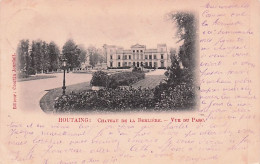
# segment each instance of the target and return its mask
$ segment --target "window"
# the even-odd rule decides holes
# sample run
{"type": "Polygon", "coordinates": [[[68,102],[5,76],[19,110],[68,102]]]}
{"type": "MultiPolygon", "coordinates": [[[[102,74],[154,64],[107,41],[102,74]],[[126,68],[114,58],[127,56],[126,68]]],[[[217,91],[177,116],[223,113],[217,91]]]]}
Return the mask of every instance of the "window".
{"type": "Polygon", "coordinates": [[[162,60],[161,65],[161,67],[164,67],[164,62],[162,60]]]}
{"type": "Polygon", "coordinates": [[[148,55],[145,55],[145,59],[148,59],[148,55]]]}
{"type": "Polygon", "coordinates": [[[149,66],[152,67],[152,62],[149,62],[149,66]]]}
{"type": "Polygon", "coordinates": [[[113,67],[113,62],[110,62],[110,67],[113,67]]]}
{"type": "Polygon", "coordinates": [[[145,62],[145,66],[147,67],[148,66],[148,62],[145,62]]]}
{"type": "Polygon", "coordinates": [[[133,50],[133,53],[135,53],[135,50],[133,50]]]}
{"type": "Polygon", "coordinates": [[[133,62],[133,66],[135,66],[135,62],[133,62]]]}
{"type": "Polygon", "coordinates": [[[124,62],[124,66],[127,66],[127,62],[124,62]]]}
{"type": "Polygon", "coordinates": [[[143,67],[143,62],[141,62],[141,66],[143,67]]]}
{"type": "Polygon", "coordinates": [[[119,61],[118,63],[118,67],[121,67],[121,63],[119,61]]]}
{"type": "Polygon", "coordinates": [[[158,56],[154,55],[154,59],[157,59],[157,57],[158,56]]]}
{"type": "Polygon", "coordinates": [[[127,59],[127,55],[124,55],[124,59],[127,59]]]}
{"type": "Polygon", "coordinates": [[[131,59],[131,55],[129,55],[129,59],[131,59]]]}
{"type": "Polygon", "coordinates": [[[137,62],[137,67],[139,67],[139,62],[137,62]]]}
{"type": "Polygon", "coordinates": [[[138,52],[139,52],[139,50],[135,51],[138,52]]]}
{"type": "Polygon", "coordinates": [[[154,67],[157,67],[157,62],[154,62],[154,67]]]}
{"type": "Polygon", "coordinates": [[[152,55],[149,55],[149,59],[152,59],[152,55]]]}
{"type": "Polygon", "coordinates": [[[143,52],[143,50],[140,50],[140,52],[143,52]]]}
{"type": "Polygon", "coordinates": [[[110,59],[113,59],[113,57],[114,56],[110,55],[110,59]]]}
{"type": "Polygon", "coordinates": [[[163,53],[162,55],[161,53],[161,59],[165,58],[164,57],[163,53]]]}
{"type": "Polygon", "coordinates": [[[131,62],[130,63],[129,61],[128,66],[131,66],[131,62]]]}
{"type": "Polygon", "coordinates": [[[118,59],[120,59],[120,55],[118,55],[118,59]]]}

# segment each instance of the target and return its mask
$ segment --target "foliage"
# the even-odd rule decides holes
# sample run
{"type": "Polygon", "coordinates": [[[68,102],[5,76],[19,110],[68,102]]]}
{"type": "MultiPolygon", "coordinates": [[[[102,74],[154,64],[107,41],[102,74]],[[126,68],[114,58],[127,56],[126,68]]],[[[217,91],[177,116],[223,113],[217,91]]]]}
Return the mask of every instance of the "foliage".
{"type": "Polygon", "coordinates": [[[102,71],[98,71],[94,73],[90,83],[94,86],[101,86],[109,88],[114,88],[114,89],[120,86],[128,86],[140,80],[145,78],[145,74],[142,72],[123,72],[110,75],[102,71]]]}
{"type": "Polygon", "coordinates": [[[135,66],[132,70],[132,72],[142,72],[141,68],[135,66]]]}
{"type": "Polygon", "coordinates": [[[130,69],[132,67],[130,66],[125,66],[121,67],[108,67],[108,69],[130,69]]]}
{"type": "Polygon", "coordinates": [[[96,53],[91,53],[89,57],[90,63],[90,64],[93,68],[98,62],[99,57],[98,53],[94,52],[96,53]]]}
{"type": "Polygon", "coordinates": [[[159,98],[155,96],[157,96],[156,89],[142,88],[135,89],[131,87],[129,89],[123,88],[117,88],[113,89],[111,88],[107,88],[96,91],[90,90],[78,93],[73,93],[66,95],[61,96],[56,99],[54,107],[57,112],[88,111],[92,110],[115,111],[140,110],[150,110],[148,109],[157,110],[175,110],[193,107],[195,105],[193,86],[178,85],[174,88],[170,88],[166,89],[160,94],[159,98]]]}
{"type": "Polygon", "coordinates": [[[156,67],[148,66],[144,66],[144,68],[149,69],[156,69],[156,67]]]}
{"type": "Polygon", "coordinates": [[[91,90],[83,92],[77,93],[72,93],[68,95],[62,96],[57,99],[54,106],[57,112],[62,112],[79,111],[96,110],[123,111],[131,109],[146,109],[154,107],[155,104],[153,100],[153,91],[149,89],[140,89],[142,88],[136,89],[132,88],[128,89],[120,88],[112,89],[108,88],[97,91],[93,91],[91,90]]]}
{"type": "Polygon", "coordinates": [[[94,73],[91,80],[90,84],[94,86],[101,86],[105,87],[107,86],[108,78],[108,74],[106,72],[100,71],[98,71],[94,73]]]}
{"type": "Polygon", "coordinates": [[[85,47],[82,45],[77,46],[79,47],[80,51],[79,55],[79,59],[78,59],[80,63],[84,63],[86,60],[87,55],[87,51],[85,47]]]}
{"type": "Polygon", "coordinates": [[[179,84],[173,87],[169,87],[168,86],[169,85],[160,85],[159,88],[161,87],[168,87],[166,90],[166,88],[162,89],[164,90],[155,89],[155,96],[156,94],[160,95],[156,97],[156,107],[159,108],[165,109],[182,108],[187,108],[191,107],[195,105],[195,90],[194,85],[184,84],[179,84]]]}
{"type": "Polygon", "coordinates": [[[145,74],[142,72],[123,72],[119,73],[113,74],[109,76],[109,80],[107,87],[110,88],[116,88],[120,86],[130,86],[130,85],[135,83],[139,81],[140,80],[145,78],[145,74]]]}
{"type": "Polygon", "coordinates": [[[195,65],[195,59],[196,59],[194,54],[195,52],[196,31],[196,22],[195,17],[193,13],[181,12],[175,12],[169,14],[169,19],[173,21],[177,26],[178,27],[177,36],[181,39],[179,40],[184,42],[180,49],[178,56],[179,56],[182,63],[185,68],[192,69],[195,65]]]}
{"type": "Polygon", "coordinates": [[[62,53],[67,60],[67,64],[68,68],[72,69],[75,68],[80,67],[80,57],[79,59],[80,50],[73,40],[71,39],[69,39],[64,45],[62,51],[62,53]]]}
{"type": "Polygon", "coordinates": [[[49,44],[46,42],[40,40],[34,41],[33,40],[30,46],[29,40],[21,40],[17,48],[18,64],[17,62],[18,67],[17,68],[19,73],[26,74],[17,77],[28,77],[28,75],[33,75],[40,72],[45,72],[57,70],[58,66],[59,53],[59,49],[56,44],[53,41],[49,44]],[[31,49],[28,48],[31,47],[31,49]]]}
{"type": "Polygon", "coordinates": [[[49,57],[50,63],[49,70],[52,71],[57,70],[59,67],[59,57],[60,51],[58,47],[54,42],[50,42],[49,47],[49,57]]]}
{"type": "Polygon", "coordinates": [[[29,62],[30,64],[29,48],[29,40],[21,40],[17,48],[17,56],[18,60],[17,61],[17,68],[19,73],[22,73],[28,75],[28,72],[27,71],[30,65],[29,62]]]}

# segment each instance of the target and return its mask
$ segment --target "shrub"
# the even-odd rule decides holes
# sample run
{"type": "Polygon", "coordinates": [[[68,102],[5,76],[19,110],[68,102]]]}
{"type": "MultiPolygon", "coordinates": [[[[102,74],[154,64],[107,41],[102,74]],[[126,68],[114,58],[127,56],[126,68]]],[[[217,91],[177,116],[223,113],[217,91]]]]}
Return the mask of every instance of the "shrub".
{"type": "Polygon", "coordinates": [[[128,69],[132,67],[130,66],[125,66],[121,67],[108,67],[108,69],[128,69]]]}
{"type": "Polygon", "coordinates": [[[24,78],[28,78],[30,76],[24,71],[20,71],[22,72],[18,72],[17,76],[19,79],[24,78]]]}
{"type": "Polygon", "coordinates": [[[148,66],[144,66],[144,68],[149,69],[156,69],[156,67],[148,66]]]}
{"type": "Polygon", "coordinates": [[[158,69],[166,69],[166,67],[158,67],[158,69]]]}
{"type": "Polygon", "coordinates": [[[141,72],[120,72],[122,73],[117,73],[109,76],[109,81],[107,87],[112,88],[116,88],[120,86],[128,86],[135,83],[140,80],[145,78],[145,74],[141,72]]]}
{"type": "Polygon", "coordinates": [[[156,87],[154,93],[156,101],[157,102],[156,105],[157,108],[169,109],[180,108],[187,108],[191,107],[195,105],[195,90],[194,85],[191,85],[187,83],[179,84],[173,87],[168,87],[168,85],[164,83],[156,87]],[[166,88],[167,86],[167,90],[166,88]]]}
{"type": "Polygon", "coordinates": [[[108,78],[108,74],[106,72],[100,71],[98,71],[94,73],[90,82],[91,85],[96,86],[101,86],[106,87],[107,85],[108,78]]]}
{"type": "Polygon", "coordinates": [[[132,72],[142,72],[141,68],[135,66],[132,70],[132,72]]]}
{"type": "Polygon", "coordinates": [[[29,67],[28,70],[28,75],[35,75],[36,73],[35,69],[31,67],[29,67]]]}
{"type": "Polygon", "coordinates": [[[90,83],[94,86],[101,86],[111,88],[116,88],[120,86],[128,86],[135,83],[140,80],[145,78],[145,74],[142,72],[123,72],[110,75],[102,71],[98,71],[94,73],[90,83]]]}
{"type": "Polygon", "coordinates": [[[96,110],[123,111],[131,109],[145,109],[152,108],[156,105],[153,99],[153,90],[147,89],[133,89],[135,88],[125,89],[120,88],[112,89],[108,88],[97,91],[93,91],[91,90],[82,92],[77,94],[73,93],[57,98],[54,106],[57,112],[69,112],[74,110],[79,111],[96,110]]]}

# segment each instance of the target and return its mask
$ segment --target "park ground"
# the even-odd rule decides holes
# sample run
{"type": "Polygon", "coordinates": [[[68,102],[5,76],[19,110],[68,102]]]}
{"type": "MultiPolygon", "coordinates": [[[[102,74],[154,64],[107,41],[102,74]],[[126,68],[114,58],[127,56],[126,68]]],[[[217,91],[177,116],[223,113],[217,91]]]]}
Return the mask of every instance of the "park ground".
{"type": "MultiPolygon", "coordinates": [[[[18,107],[26,112],[41,112],[45,111],[46,112],[52,112],[54,109],[53,105],[56,98],[62,94],[62,88],[61,90],[63,79],[63,73],[54,73],[51,78],[41,78],[33,80],[25,81],[18,82],[19,88],[18,107]]],[[[84,74],[66,73],[66,93],[74,92],[78,92],[86,90],[91,89],[90,85],[90,81],[92,77],[92,74],[84,74]]],[[[165,70],[157,70],[146,73],[146,78],[138,82],[133,85],[134,88],[143,87],[147,87],[152,88],[159,84],[165,78],[164,74],[165,70]]],[[[51,76],[49,75],[40,75],[43,76],[51,76]]]]}

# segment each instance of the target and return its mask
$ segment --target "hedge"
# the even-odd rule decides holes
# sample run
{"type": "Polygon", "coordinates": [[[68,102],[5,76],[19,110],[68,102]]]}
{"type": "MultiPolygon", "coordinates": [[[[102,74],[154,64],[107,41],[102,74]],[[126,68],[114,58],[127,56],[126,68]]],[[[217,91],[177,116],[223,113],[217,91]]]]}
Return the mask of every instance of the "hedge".
{"type": "Polygon", "coordinates": [[[140,80],[145,78],[145,74],[142,72],[123,72],[110,75],[102,71],[98,71],[94,73],[90,83],[94,86],[101,86],[109,88],[116,88],[120,86],[129,86],[135,83],[140,80]]]}

